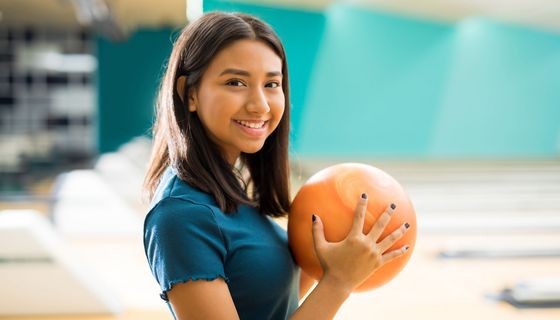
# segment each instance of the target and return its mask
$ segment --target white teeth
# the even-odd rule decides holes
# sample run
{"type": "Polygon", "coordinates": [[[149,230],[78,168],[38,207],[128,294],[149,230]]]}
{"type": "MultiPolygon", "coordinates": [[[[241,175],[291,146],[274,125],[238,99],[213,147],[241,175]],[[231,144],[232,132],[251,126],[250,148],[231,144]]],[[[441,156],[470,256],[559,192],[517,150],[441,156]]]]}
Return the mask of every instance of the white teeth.
{"type": "Polygon", "coordinates": [[[258,129],[263,127],[266,121],[254,122],[250,122],[239,120],[234,120],[238,123],[246,127],[258,129]]]}

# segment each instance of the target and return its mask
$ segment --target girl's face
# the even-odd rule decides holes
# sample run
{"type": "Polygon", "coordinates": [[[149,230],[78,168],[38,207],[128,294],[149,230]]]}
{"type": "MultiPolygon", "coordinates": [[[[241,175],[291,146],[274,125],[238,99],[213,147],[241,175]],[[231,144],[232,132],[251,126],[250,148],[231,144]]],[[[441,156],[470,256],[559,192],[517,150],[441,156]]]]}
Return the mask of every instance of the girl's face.
{"type": "Polygon", "coordinates": [[[229,162],[233,165],[241,152],[248,153],[255,153],[263,147],[266,139],[277,127],[283,114],[285,106],[285,101],[282,85],[282,60],[272,49],[262,42],[244,39],[235,42],[220,51],[213,59],[203,75],[198,89],[191,92],[189,96],[189,111],[197,113],[209,137],[219,146],[229,162]]]}

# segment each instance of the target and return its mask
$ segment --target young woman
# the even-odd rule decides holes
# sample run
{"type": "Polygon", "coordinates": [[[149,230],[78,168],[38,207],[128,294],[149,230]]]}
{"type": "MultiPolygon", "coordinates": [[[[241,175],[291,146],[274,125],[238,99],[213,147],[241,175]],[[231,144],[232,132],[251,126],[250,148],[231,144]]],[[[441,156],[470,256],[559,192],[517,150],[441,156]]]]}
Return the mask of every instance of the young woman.
{"type": "Polygon", "coordinates": [[[268,25],[255,17],[243,14],[214,12],[207,14],[187,26],[175,42],[159,92],[154,137],[154,148],[145,182],[153,203],[144,224],[144,245],[150,267],[162,290],[161,297],[166,301],[175,319],[331,319],[352,290],[383,264],[402,255],[407,248],[386,252],[406,231],[405,225],[384,239],[378,239],[395,207],[389,207],[369,234],[362,234],[367,196],[358,199],[353,229],[343,242],[331,243],[325,241],[321,219],[314,216],[313,231],[316,252],[324,269],[324,276],[300,306],[299,301],[315,283],[295,263],[288,246],[287,235],[270,217],[286,216],[290,206],[288,152],[289,118],[289,98],[288,69],[284,49],[278,37],[268,25]]]}

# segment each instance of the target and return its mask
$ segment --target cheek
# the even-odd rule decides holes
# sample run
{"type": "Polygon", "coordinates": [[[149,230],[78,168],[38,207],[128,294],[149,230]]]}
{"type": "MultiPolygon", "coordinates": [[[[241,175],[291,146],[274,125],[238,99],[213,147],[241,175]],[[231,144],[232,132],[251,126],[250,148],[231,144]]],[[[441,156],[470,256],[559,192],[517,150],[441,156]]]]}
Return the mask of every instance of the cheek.
{"type": "Polygon", "coordinates": [[[213,126],[213,124],[220,127],[223,127],[224,123],[229,121],[231,117],[232,113],[231,106],[225,101],[230,101],[228,97],[224,97],[223,95],[215,94],[216,95],[207,96],[203,103],[200,106],[199,111],[209,126],[213,126]]]}
{"type": "Polygon", "coordinates": [[[271,110],[271,114],[272,112],[275,118],[277,123],[280,122],[281,119],[285,110],[285,104],[284,95],[278,95],[278,97],[275,97],[270,106],[271,110]]]}

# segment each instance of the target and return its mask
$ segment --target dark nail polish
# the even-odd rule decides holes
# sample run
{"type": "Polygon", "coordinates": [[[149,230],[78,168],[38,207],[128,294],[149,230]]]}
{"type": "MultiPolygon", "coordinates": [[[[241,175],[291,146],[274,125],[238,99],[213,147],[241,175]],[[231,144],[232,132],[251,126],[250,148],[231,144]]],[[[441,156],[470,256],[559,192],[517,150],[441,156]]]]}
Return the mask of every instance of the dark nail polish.
{"type": "Polygon", "coordinates": [[[396,206],[393,202],[391,205],[391,209],[395,210],[396,206]]]}
{"type": "Polygon", "coordinates": [[[312,214],[312,222],[315,222],[316,220],[316,218],[314,214],[312,214]]]}
{"type": "Polygon", "coordinates": [[[407,230],[410,226],[409,223],[405,223],[405,227],[407,230]]]}
{"type": "Polygon", "coordinates": [[[361,198],[363,199],[367,199],[367,194],[366,193],[362,193],[361,198]]]}

